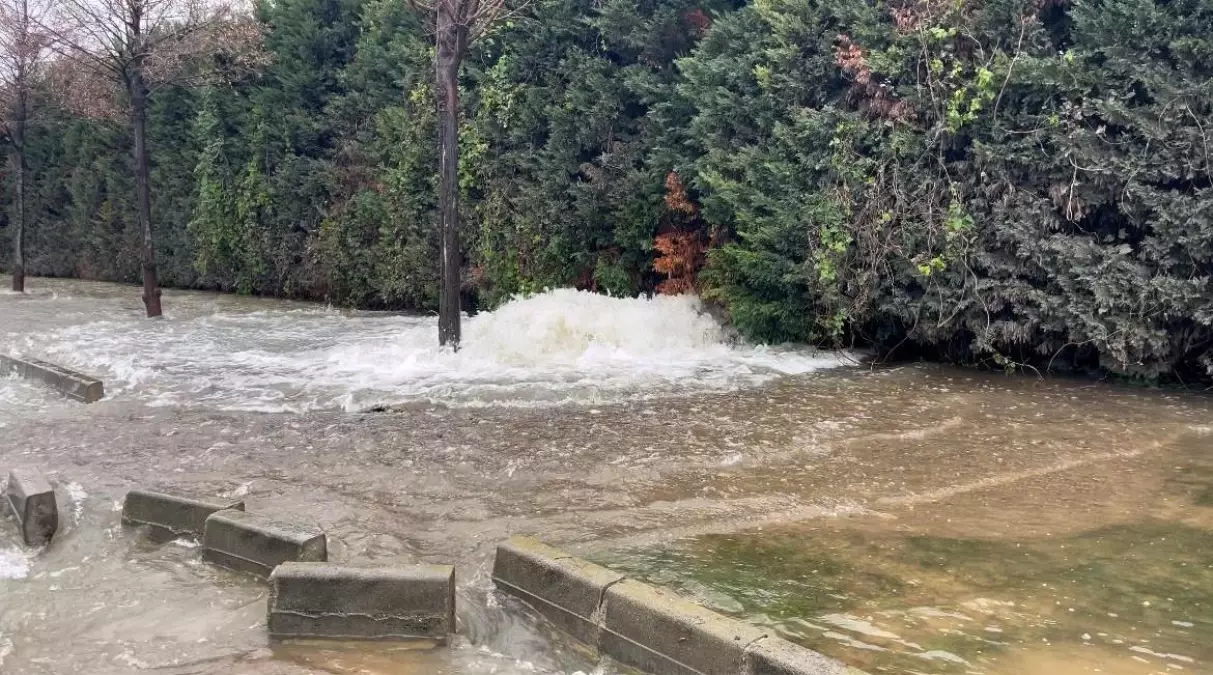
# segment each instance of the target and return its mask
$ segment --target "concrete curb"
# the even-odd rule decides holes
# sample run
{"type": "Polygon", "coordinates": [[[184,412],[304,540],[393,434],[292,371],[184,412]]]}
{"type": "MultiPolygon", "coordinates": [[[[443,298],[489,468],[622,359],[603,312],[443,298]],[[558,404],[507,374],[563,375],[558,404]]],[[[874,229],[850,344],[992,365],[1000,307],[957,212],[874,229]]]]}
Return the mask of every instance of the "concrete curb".
{"type": "Polygon", "coordinates": [[[43,475],[34,471],[16,469],[9,473],[6,494],[8,503],[19,524],[25,544],[35,546],[49,543],[57,530],[59,520],[56,499],[53,488],[43,475]]]}
{"type": "Polygon", "coordinates": [[[325,533],[314,526],[283,522],[238,510],[225,510],[212,513],[206,520],[204,531],[202,558],[226,568],[268,577],[276,566],[291,561],[322,562],[327,561],[327,541],[325,533]]]}
{"type": "Polygon", "coordinates": [[[559,629],[582,642],[593,645],[598,645],[599,624],[597,614],[606,591],[610,586],[623,580],[624,576],[602,567],[576,558],[529,538],[515,537],[498,546],[492,574],[493,581],[503,591],[520,598],[559,629]]]}
{"type": "Polygon", "coordinates": [[[270,577],[271,588],[267,605],[267,626],[271,638],[310,638],[387,640],[427,638],[445,642],[455,630],[455,568],[448,565],[420,565],[391,568],[369,568],[321,563],[288,562],[276,567],[270,577]]]}
{"type": "Polygon", "coordinates": [[[599,648],[623,664],[651,673],[689,675],[733,675],[744,672],[745,649],[766,637],[766,633],[748,624],[722,616],[665,590],[632,580],[625,580],[606,590],[599,648]]]}
{"type": "Polygon", "coordinates": [[[779,638],[769,637],[756,643],[746,650],[745,673],[754,675],[867,675],[862,671],[848,666],[814,651],[799,646],[779,638]]]}
{"type": "Polygon", "coordinates": [[[499,590],[517,597],[569,635],[628,666],[657,675],[860,675],[864,673],[813,651],[788,642],[741,621],[720,615],[663,589],[656,588],[559,551],[528,537],[514,537],[498,546],[492,577],[499,590]]]}
{"type": "Polygon", "coordinates": [[[48,385],[67,397],[86,403],[93,403],[104,397],[104,386],[101,381],[83,374],[47,362],[30,359],[22,359],[0,355],[0,377],[14,373],[25,379],[37,380],[48,385]]]}
{"type": "Polygon", "coordinates": [[[224,510],[245,510],[243,501],[221,501],[198,499],[148,490],[136,489],[128,492],[124,500],[122,516],[122,523],[137,526],[149,526],[176,536],[190,534],[200,537],[204,534],[206,520],[213,513],[224,510]]]}

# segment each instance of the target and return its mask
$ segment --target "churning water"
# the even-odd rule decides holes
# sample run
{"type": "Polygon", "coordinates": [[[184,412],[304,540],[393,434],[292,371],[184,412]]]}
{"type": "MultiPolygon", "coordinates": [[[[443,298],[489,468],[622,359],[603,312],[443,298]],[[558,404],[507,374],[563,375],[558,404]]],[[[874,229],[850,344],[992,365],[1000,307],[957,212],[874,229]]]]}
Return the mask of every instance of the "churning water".
{"type": "MultiPolygon", "coordinates": [[[[567,404],[599,404],[699,392],[729,391],[761,384],[781,375],[800,374],[854,362],[845,354],[731,345],[717,322],[703,311],[697,299],[690,296],[623,299],[565,289],[520,299],[466,320],[462,348],[457,352],[437,348],[434,318],[341,311],[309,306],[282,308],[253,300],[215,307],[212,296],[192,294],[168,299],[169,321],[148,321],[129,316],[77,323],[13,339],[20,353],[64,363],[103,378],[111,395],[136,398],[159,405],[276,412],[336,408],[351,410],[421,401],[460,406],[545,406],[567,404]]],[[[81,301],[66,298],[59,303],[75,304],[81,301]]]]}
{"type": "Polygon", "coordinates": [[[1143,675],[1213,673],[1213,453],[1209,452],[1213,399],[1191,394],[975,373],[934,366],[847,369],[845,355],[736,345],[689,297],[626,301],[557,290],[468,319],[459,353],[438,351],[433,319],[202,293],[166,292],[167,320],[146,321],[135,287],[35,279],[27,296],[0,296],[0,350],[61,362],[106,379],[108,399],[90,406],[64,401],[20,380],[0,380],[0,470],[23,465],[45,472],[58,490],[63,526],[50,546],[36,551],[21,546],[10,523],[0,523],[0,672],[24,675],[321,675],[562,675],[615,673],[494,592],[488,578],[495,545],[512,534],[529,534],[676,590],[878,675],[1143,675]],[[135,485],[243,498],[252,512],[313,523],[328,532],[331,560],[371,564],[456,563],[460,632],[450,649],[266,643],[264,585],[202,563],[197,546],[155,543],[118,523],[121,498],[135,485]]]}

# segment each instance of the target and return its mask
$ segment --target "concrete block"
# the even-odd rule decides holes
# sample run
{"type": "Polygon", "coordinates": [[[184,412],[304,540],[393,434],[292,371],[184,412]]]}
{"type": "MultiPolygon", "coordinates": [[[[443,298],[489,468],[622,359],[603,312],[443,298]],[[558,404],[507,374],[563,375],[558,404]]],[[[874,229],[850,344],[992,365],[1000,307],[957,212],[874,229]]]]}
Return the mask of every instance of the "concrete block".
{"type": "Polygon", "coordinates": [[[597,614],[604,593],[608,587],[624,579],[623,575],[574,557],[527,537],[515,537],[498,546],[492,576],[495,585],[502,591],[519,598],[552,623],[556,628],[589,645],[597,646],[598,638],[597,614]]]}
{"type": "Polygon", "coordinates": [[[445,641],[455,630],[455,567],[444,565],[421,565],[380,569],[318,563],[287,562],[275,568],[270,577],[267,623],[270,636],[278,638],[375,639],[408,639],[425,638],[445,641]]]}
{"type": "Polygon", "coordinates": [[[244,510],[244,502],[237,500],[212,500],[198,499],[148,490],[136,489],[128,492],[124,501],[122,519],[123,524],[151,526],[174,535],[190,534],[201,537],[204,533],[206,520],[213,513],[223,510],[244,510]]]}
{"type": "Polygon", "coordinates": [[[49,543],[58,528],[58,519],[57,504],[54,491],[48,481],[38,472],[18,469],[10,472],[8,479],[6,494],[11,509],[17,519],[22,535],[23,541],[28,545],[35,546],[49,543]]]}
{"type": "Polygon", "coordinates": [[[327,542],[325,533],[316,526],[284,522],[237,510],[226,510],[213,513],[205,520],[202,559],[227,568],[268,577],[274,568],[282,563],[294,561],[323,562],[327,560],[327,542]]]}
{"type": "Polygon", "coordinates": [[[632,580],[626,580],[608,587],[605,594],[602,630],[598,644],[601,651],[624,664],[651,673],[666,675],[736,675],[744,672],[746,648],[766,636],[765,632],[742,622],[725,617],[667,591],[632,580]]]}
{"type": "Polygon", "coordinates": [[[96,402],[104,397],[104,386],[101,381],[86,375],[47,362],[31,359],[22,359],[0,355],[0,377],[14,373],[23,378],[39,381],[51,387],[63,395],[84,403],[96,402]]]}
{"type": "Polygon", "coordinates": [[[767,637],[752,645],[746,652],[745,657],[746,667],[744,673],[748,675],[865,675],[862,671],[849,667],[842,663],[811,650],[776,637],[767,637]]]}

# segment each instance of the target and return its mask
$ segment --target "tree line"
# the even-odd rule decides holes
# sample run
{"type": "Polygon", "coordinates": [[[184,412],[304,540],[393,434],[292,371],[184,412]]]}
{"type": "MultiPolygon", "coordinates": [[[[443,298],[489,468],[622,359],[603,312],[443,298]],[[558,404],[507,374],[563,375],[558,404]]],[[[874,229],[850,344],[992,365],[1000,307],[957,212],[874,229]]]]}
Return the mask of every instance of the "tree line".
{"type": "MultiPolygon", "coordinates": [[[[259,58],[246,62],[233,50],[177,62],[192,86],[164,86],[147,100],[149,208],[160,280],[168,285],[314,299],[367,308],[437,310],[443,291],[440,186],[458,199],[457,279],[445,291],[467,310],[559,285],[617,294],[698,292],[754,341],[871,345],[892,356],[919,354],[1003,368],[1109,371],[1136,377],[1207,382],[1213,365],[1213,298],[1209,284],[1213,244],[1213,195],[1209,154],[1213,118],[1213,0],[536,0],[483,27],[475,41],[453,42],[463,66],[444,75],[436,66],[435,24],[418,6],[397,0],[263,0],[255,10],[259,58]],[[439,137],[458,137],[459,162],[442,164],[439,137]],[[458,108],[438,106],[443,83],[457,84],[458,108]]],[[[38,86],[30,90],[40,112],[22,134],[23,164],[6,171],[4,225],[23,222],[28,273],[136,282],[146,260],[129,125],[67,105],[38,86]]]]}

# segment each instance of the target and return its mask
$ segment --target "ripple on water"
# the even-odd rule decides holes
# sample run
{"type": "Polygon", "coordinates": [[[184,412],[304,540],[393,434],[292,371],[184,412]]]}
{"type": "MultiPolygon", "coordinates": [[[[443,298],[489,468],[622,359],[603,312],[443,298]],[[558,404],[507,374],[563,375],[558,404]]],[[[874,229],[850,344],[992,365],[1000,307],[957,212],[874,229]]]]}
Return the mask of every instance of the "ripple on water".
{"type": "Polygon", "coordinates": [[[1064,537],[1027,538],[1015,541],[899,533],[874,521],[849,527],[786,526],[729,535],[708,535],[657,548],[605,553],[600,560],[630,575],[672,587],[696,599],[726,592],[742,606],[730,612],[870,672],[940,674],[979,672],[994,675],[1107,673],[1137,675],[1182,669],[1206,673],[1213,656],[1213,549],[1207,545],[1209,531],[1179,523],[1151,522],[1099,527],[1064,537]]]}
{"type": "Polygon", "coordinates": [[[50,392],[48,388],[35,383],[19,379],[14,376],[0,376],[0,429],[1,429],[33,412],[57,409],[69,404],[50,392]]]}

